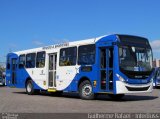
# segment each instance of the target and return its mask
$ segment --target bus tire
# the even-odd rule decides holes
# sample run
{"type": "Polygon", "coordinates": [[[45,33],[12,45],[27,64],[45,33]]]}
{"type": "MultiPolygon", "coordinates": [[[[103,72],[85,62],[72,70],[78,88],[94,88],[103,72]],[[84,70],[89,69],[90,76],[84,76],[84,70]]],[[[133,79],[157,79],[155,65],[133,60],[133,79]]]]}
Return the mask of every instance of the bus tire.
{"type": "Polygon", "coordinates": [[[88,80],[84,80],[86,81],[81,82],[79,86],[79,96],[82,98],[80,99],[91,100],[95,98],[95,94],[93,93],[93,89],[91,84],[88,80]]]}
{"type": "Polygon", "coordinates": [[[122,94],[108,94],[109,97],[115,100],[120,100],[126,95],[122,94]]]}
{"type": "Polygon", "coordinates": [[[26,93],[29,95],[33,95],[35,92],[33,84],[33,81],[32,80],[28,80],[26,84],[26,93]]]}

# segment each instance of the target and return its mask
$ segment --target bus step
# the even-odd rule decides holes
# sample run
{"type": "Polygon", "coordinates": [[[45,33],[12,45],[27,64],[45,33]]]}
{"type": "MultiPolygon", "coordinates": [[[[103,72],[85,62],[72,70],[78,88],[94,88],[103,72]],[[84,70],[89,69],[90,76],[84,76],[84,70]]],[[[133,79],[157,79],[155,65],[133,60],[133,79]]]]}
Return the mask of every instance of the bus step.
{"type": "Polygon", "coordinates": [[[16,88],[16,86],[8,86],[11,88],[16,88]]]}
{"type": "Polygon", "coordinates": [[[113,92],[99,92],[99,94],[113,94],[113,92]]]}
{"type": "Polygon", "coordinates": [[[51,92],[56,92],[56,89],[52,88],[50,88],[46,91],[51,92]]]}

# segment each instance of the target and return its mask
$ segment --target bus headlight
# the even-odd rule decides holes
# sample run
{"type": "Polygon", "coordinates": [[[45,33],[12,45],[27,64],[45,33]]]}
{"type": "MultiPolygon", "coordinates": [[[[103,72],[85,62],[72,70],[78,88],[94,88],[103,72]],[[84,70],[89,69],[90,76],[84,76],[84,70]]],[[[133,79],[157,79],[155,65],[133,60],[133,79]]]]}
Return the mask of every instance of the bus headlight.
{"type": "Polygon", "coordinates": [[[116,75],[120,81],[125,82],[124,78],[118,74],[116,74],[116,75]]]}

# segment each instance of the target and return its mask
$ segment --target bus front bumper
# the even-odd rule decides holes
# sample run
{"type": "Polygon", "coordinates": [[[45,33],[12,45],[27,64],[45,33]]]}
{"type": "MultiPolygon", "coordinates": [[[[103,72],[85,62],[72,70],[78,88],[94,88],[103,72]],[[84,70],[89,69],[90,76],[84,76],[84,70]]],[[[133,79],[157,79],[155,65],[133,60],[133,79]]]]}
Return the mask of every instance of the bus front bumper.
{"type": "Polygon", "coordinates": [[[147,84],[137,84],[139,85],[135,84],[137,85],[132,84],[128,84],[124,82],[120,81],[116,81],[116,87],[117,91],[116,89],[116,94],[125,94],[129,93],[127,94],[132,93],[139,93],[148,92],[152,92],[153,88],[153,82],[151,82],[147,84]]]}

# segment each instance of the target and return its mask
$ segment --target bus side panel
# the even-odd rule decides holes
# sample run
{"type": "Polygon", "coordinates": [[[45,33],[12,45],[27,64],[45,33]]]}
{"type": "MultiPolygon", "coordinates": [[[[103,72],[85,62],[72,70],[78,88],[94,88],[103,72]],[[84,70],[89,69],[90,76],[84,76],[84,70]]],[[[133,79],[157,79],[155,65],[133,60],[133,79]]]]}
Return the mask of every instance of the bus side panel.
{"type": "Polygon", "coordinates": [[[17,72],[17,82],[16,87],[19,88],[25,88],[25,84],[26,80],[29,76],[29,75],[25,69],[24,68],[22,69],[18,69],[17,72]]]}
{"type": "Polygon", "coordinates": [[[77,73],[69,86],[65,89],[64,90],[64,91],[69,92],[78,92],[78,87],[79,89],[78,85],[80,80],[84,78],[88,79],[91,83],[93,88],[93,92],[96,93],[98,92],[98,83],[99,85],[98,81],[97,72],[95,69],[96,69],[94,65],[92,66],[90,67],[92,67],[92,71],[88,72],[85,72],[81,70],[82,67],[79,68],[79,73],[77,73]],[[93,86],[93,81],[97,81],[97,85],[95,86],[93,86]]]}
{"type": "Polygon", "coordinates": [[[21,70],[23,69],[17,71],[17,83],[15,85],[16,88],[25,88],[27,79],[30,78],[33,82],[34,89],[37,89],[42,90],[42,86],[41,88],[35,81],[37,80],[35,78],[34,80],[31,76],[31,74],[30,76],[26,69],[21,70]]]}
{"type": "MultiPolygon", "coordinates": [[[[25,69],[19,69],[17,72],[17,82],[16,87],[19,88],[25,88],[26,83],[27,79],[31,79],[33,82],[34,89],[37,89],[42,90],[42,87],[44,86],[38,85],[36,81],[38,81],[38,79],[34,77],[30,74],[29,75],[29,71],[26,70],[28,69],[23,68],[25,69]]],[[[35,71],[34,68],[33,71],[35,71]]],[[[37,75],[36,75],[37,77],[39,76],[37,75]]]]}

